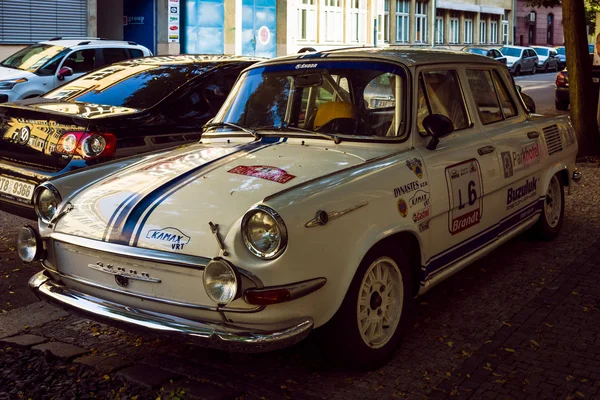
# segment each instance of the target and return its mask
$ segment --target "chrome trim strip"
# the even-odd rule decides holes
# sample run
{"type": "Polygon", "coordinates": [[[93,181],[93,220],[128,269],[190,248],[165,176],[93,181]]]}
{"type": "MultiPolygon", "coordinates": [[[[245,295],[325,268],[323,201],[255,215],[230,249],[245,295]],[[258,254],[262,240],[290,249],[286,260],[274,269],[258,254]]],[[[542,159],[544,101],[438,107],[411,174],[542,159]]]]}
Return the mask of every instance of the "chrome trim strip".
{"type": "Polygon", "coordinates": [[[325,225],[327,222],[340,217],[346,214],[368,205],[367,200],[358,204],[341,211],[334,211],[327,213],[327,219],[324,221],[320,216],[321,211],[318,211],[316,217],[309,221],[304,226],[308,228],[325,225]]]}
{"type": "Polygon", "coordinates": [[[55,282],[40,272],[32,277],[29,282],[29,286],[40,299],[70,311],[78,313],[90,318],[128,329],[149,331],[171,337],[179,342],[183,342],[231,351],[252,352],[266,352],[291,346],[306,338],[312,330],[314,325],[312,318],[306,317],[289,322],[288,327],[274,331],[242,327],[226,323],[220,323],[196,321],[146,310],[133,308],[87,295],[67,288],[55,282]]]}
{"type": "Polygon", "coordinates": [[[266,287],[261,289],[254,289],[256,288],[249,289],[244,292],[244,299],[248,304],[252,304],[247,299],[247,293],[255,293],[266,292],[276,290],[286,289],[290,292],[290,297],[285,301],[289,301],[303,297],[316,291],[325,285],[328,279],[321,277],[309,280],[285,285],[275,286],[266,287]]]}
{"type": "Polygon", "coordinates": [[[88,264],[87,267],[103,273],[110,274],[114,276],[119,276],[124,277],[128,279],[137,280],[146,282],[157,283],[161,283],[161,279],[151,277],[148,273],[142,271],[139,275],[136,270],[131,270],[128,272],[123,268],[119,266],[116,267],[111,264],[107,264],[106,267],[102,262],[98,262],[95,264],[88,264]]]}
{"type": "Polygon", "coordinates": [[[51,239],[61,242],[90,249],[97,251],[110,253],[125,257],[129,257],[142,260],[163,263],[201,270],[207,265],[210,259],[205,257],[193,256],[166,252],[158,250],[145,249],[118,244],[104,242],[61,233],[54,232],[50,236],[51,239]]]}
{"type": "Polygon", "coordinates": [[[76,276],[57,271],[49,270],[49,272],[57,275],[64,279],[67,279],[94,288],[141,299],[174,306],[209,311],[218,311],[244,313],[252,313],[260,311],[264,309],[264,306],[259,306],[249,309],[243,309],[227,307],[206,306],[174,300],[163,299],[142,294],[130,292],[122,288],[116,289],[76,276]]]}

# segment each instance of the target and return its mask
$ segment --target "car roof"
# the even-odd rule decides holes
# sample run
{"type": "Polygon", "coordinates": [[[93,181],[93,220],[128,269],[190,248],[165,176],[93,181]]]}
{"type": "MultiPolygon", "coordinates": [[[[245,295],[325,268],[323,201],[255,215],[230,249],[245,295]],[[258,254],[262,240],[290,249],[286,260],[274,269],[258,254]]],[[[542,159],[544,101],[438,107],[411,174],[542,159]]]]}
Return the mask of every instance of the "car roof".
{"type": "Polygon", "coordinates": [[[504,45],[503,48],[512,48],[524,50],[525,49],[530,49],[533,47],[527,46],[520,46],[508,45],[504,45]]]}
{"type": "Polygon", "coordinates": [[[80,46],[89,46],[108,47],[119,46],[132,47],[130,46],[139,47],[144,47],[134,42],[121,40],[110,40],[98,38],[78,37],[70,37],[68,38],[54,38],[44,41],[38,42],[42,44],[56,45],[70,48],[80,46]]]}
{"type": "Polygon", "coordinates": [[[429,48],[423,49],[413,48],[409,48],[402,46],[390,46],[385,48],[363,47],[356,47],[290,55],[263,62],[261,65],[265,65],[278,62],[291,61],[309,63],[313,60],[327,58],[328,60],[335,59],[342,59],[355,58],[362,59],[375,58],[384,61],[392,61],[401,63],[407,66],[412,66],[434,64],[449,64],[459,62],[469,62],[497,64],[496,60],[481,55],[470,53],[464,51],[429,48]]]}
{"type": "Polygon", "coordinates": [[[178,55],[152,56],[127,60],[112,65],[130,65],[134,64],[138,65],[142,64],[151,65],[185,65],[207,63],[227,63],[256,62],[265,60],[265,58],[231,55],[196,54],[182,54],[178,55]]]}
{"type": "Polygon", "coordinates": [[[535,49],[536,48],[540,48],[552,50],[556,49],[553,47],[545,46],[541,46],[533,45],[535,46],[530,46],[535,49]]]}

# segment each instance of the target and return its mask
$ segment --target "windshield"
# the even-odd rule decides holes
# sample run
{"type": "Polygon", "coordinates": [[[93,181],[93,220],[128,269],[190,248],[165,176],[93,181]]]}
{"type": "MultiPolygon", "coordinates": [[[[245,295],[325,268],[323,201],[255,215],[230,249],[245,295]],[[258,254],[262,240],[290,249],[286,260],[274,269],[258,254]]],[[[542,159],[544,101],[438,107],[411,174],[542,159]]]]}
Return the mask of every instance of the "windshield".
{"type": "Polygon", "coordinates": [[[565,55],[565,49],[564,47],[560,47],[556,49],[558,53],[558,54],[563,55],[565,55]]]}
{"type": "Polygon", "coordinates": [[[534,49],[538,55],[547,56],[548,56],[548,49],[544,48],[533,47],[535,48],[534,49]]]}
{"type": "MultiPolygon", "coordinates": [[[[302,60],[297,64],[279,64],[253,69],[243,74],[214,120],[215,124],[229,123],[255,131],[272,129],[284,130],[291,135],[340,135],[390,137],[395,139],[402,134],[406,112],[405,101],[407,90],[404,70],[400,67],[385,63],[369,62],[330,61],[310,60],[302,60]]],[[[218,131],[230,131],[231,127],[221,126],[218,131]]]]}
{"type": "Polygon", "coordinates": [[[50,92],[43,97],[51,99],[82,102],[139,109],[144,109],[152,107],[185,83],[206,71],[210,64],[172,65],[163,66],[138,62],[129,62],[103,68],[72,81],[50,92]]]}
{"type": "Polygon", "coordinates": [[[39,70],[51,70],[49,74],[53,74],[60,60],[69,50],[61,46],[42,44],[35,44],[21,50],[5,59],[0,65],[4,67],[24,70],[35,73],[39,70]],[[52,65],[54,66],[52,71],[52,65]]]}
{"type": "Polygon", "coordinates": [[[520,57],[521,55],[522,50],[521,49],[506,47],[502,47],[500,50],[501,53],[506,56],[516,57],[520,57]]]}
{"type": "Polygon", "coordinates": [[[483,55],[487,55],[487,50],[483,49],[475,48],[471,48],[467,49],[467,52],[483,55]]]}

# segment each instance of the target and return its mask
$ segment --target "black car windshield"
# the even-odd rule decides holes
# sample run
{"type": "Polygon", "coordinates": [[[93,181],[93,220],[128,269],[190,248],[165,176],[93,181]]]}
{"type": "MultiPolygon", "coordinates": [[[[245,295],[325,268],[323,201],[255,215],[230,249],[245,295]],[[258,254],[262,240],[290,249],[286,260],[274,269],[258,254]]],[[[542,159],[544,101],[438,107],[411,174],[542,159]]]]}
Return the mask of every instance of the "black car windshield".
{"type": "Polygon", "coordinates": [[[500,50],[501,53],[506,56],[517,57],[521,57],[521,53],[522,51],[521,49],[506,47],[502,47],[500,50]]]}
{"type": "Polygon", "coordinates": [[[10,56],[0,63],[1,66],[9,68],[24,70],[35,73],[50,64],[57,63],[56,60],[60,60],[68,51],[65,47],[45,44],[35,44],[19,51],[10,56]]]}
{"type": "Polygon", "coordinates": [[[478,48],[470,48],[466,50],[468,52],[482,55],[486,56],[487,54],[487,50],[478,48]]]}
{"type": "Polygon", "coordinates": [[[538,55],[547,56],[548,56],[548,49],[544,48],[533,47],[535,48],[534,49],[538,55]]]}
{"type": "Polygon", "coordinates": [[[146,109],[153,106],[190,80],[206,71],[212,64],[207,63],[186,65],[160,65],[129,61],[121,64],[117,64],[97,70],[56,89],[43,96],[46,98],[67,101],[83,102],[104,105],[125,107],[137,109],[146,109]]]}
{"type": "Polygon", "coordinates": [[[294,63],[270,65],[253,69],[243,74],[213,122],[218,126],[209,131],[222,133],[232,131],[224,123],[234,124],[263,134],[275,129],[278,134],[326,136],[333,135],[372,136],[396,139],[405,130],[403,124],[407,114],[406,105],[407,88],[404,70],[398,66],[381,62],[343,61],[329,61],[306,59],[294,63]]]}

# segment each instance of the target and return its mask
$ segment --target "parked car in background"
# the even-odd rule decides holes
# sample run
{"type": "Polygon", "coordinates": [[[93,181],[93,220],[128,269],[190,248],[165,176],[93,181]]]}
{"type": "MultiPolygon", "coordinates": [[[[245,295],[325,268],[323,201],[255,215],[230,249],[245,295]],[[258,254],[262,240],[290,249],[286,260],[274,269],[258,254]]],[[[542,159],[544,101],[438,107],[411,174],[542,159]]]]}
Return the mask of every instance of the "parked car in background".
{"type": "Polygon", "coordinates": [[[557,53],[558,61],[558,66],[559,70],[565,69],[566,65],[566,51],[564,46],[556,46],[555,49],[557,53]]]}
{"type": "Polygon", "coordinates": [[[559,60],[557,51],[554,48],[550,47],[534,46],[533,48],[538,56],[538,62],[537,69],[544,72],[553,71],[558,71],[559,67],[559,60]]]}
{"type": "Polygon", "coordinates": [[[508,63],[507,62],[507,58],[497,49],[490,49],[478,47],[464,47],[462,51],[485,56],[492,58],[504,64],[508,63]]]}
{"type": "Polygon", "coordinates": [[[522,73],[529,72],[535,75],[537,68],[538,62],[538,56],[533,48],[529,47],[513,46],[504,46],[499,50],[507,59],[507,66],[513,75],[517,76],[522,73]]]}
{"type": "Polygon", "coordinates": [[[97,70],[56,89],[41,97],[0,105],[0,210],[35,219],[32,198],[35,187],[44,181],[76,169],[115,159],[199,140],[202,126],[215,115],[242,70],[258,60],[249,57],[187,55],[150,57],[118,63],[97,70]]]}
{"type": "MultiPolygon", "coordinates": [[[[558,110],[568,110],[570,103],[568,69],[565,69],[557,73],[555,84],[555,108],[558,110]]],[[[594,101],[597,105],[600,89],[600,67],[592,66],[592,79],[594,90],[594,97],[589,101],[594,101]]]]}
{"type": "Polygon", "coordinates": [[[580,176],[574,172],[578,144],[568,117],[529,118],[506,67],[492,59],[463,52],[392,48],[344,49],[317,53],[307,57],[295,55],[266,61],[246,69],[198,144],[84,170],[46,182],[34,192],[34,200],[39,219],[39,231],[27,226],[19,232],[18,249],[23,261],[41,260],[45,270],[35,275],[28,284],[41,299],[105,322],[167,334],[179,343],[195,343],[228,350],[262,352],[289,346],[307,337],[314,328],[321,329],[331,359],[365,368],[378,367],[392,357],[402,335],[411,325],[415,298],[530,227],[538,238],[551,239],[560,233],[565,211],[564,188],[580,176]],[[364,96],[373,84],[393,97],[393,102],[369,102],[364,96]]]}
{"type": "Polygon", "coordinates": [[[106,40],[95,38],[62,38],[58,37],[29,46],[13,54],[0,63],[0,103],[39,96],[84,74],[102,66],[125,60],[148,56],[153,54],[147,48],[133,42],[106,40]]]}

